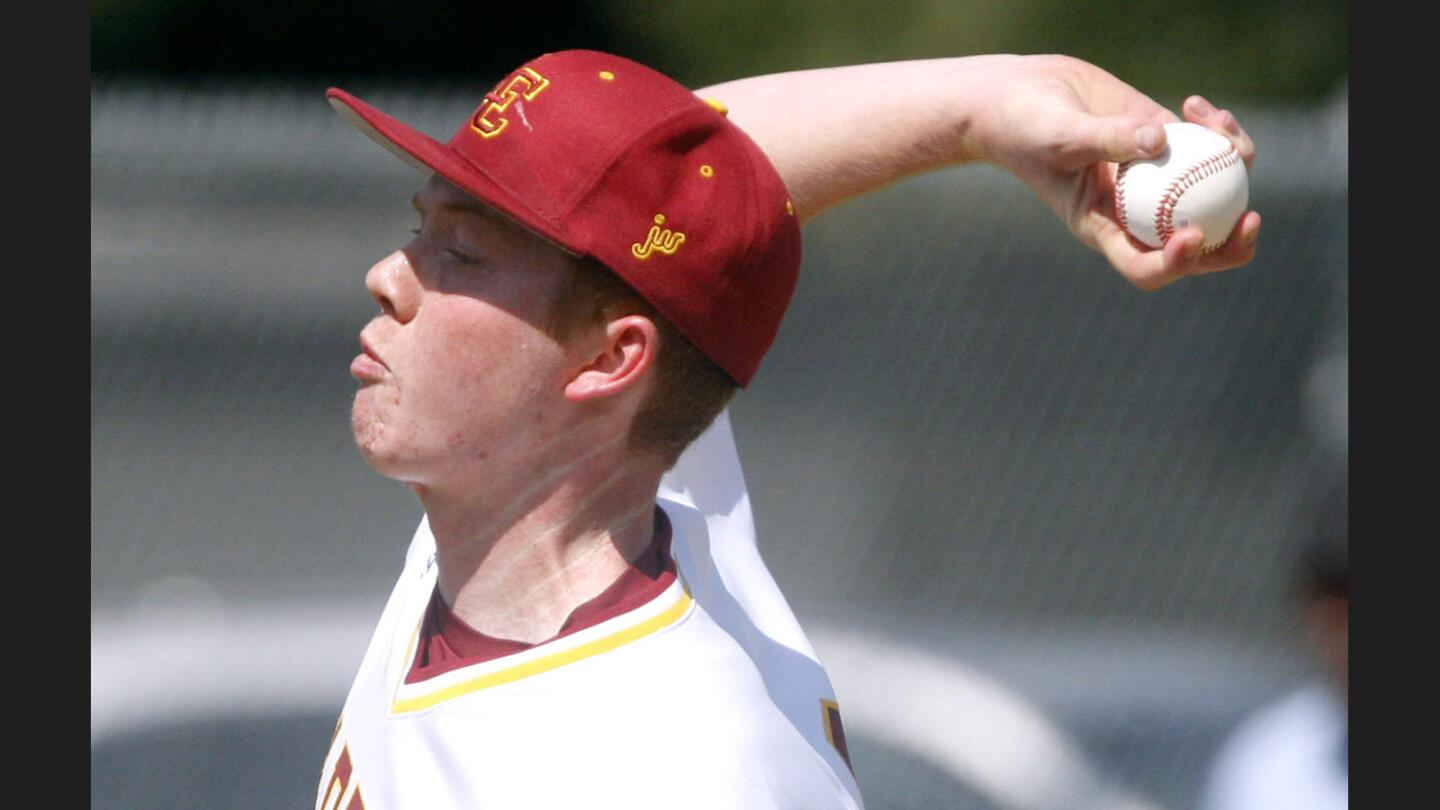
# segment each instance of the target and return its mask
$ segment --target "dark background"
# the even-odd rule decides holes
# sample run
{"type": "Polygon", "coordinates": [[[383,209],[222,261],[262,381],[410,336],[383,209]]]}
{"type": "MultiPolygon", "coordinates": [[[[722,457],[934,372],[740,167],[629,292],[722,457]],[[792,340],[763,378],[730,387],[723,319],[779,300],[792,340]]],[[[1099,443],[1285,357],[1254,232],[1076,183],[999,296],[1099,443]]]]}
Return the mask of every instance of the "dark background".
{"type": "Polygon", "coordinates": [[[500,75],[532,55],[550,50],[581,47],[618,52],[697,85],[755,74],[839,64],[997,52],[1065,52],[1097,63],[1163,101],[1200,89],[1226,104],[1303,105],[1323,100],[1348,72],[1348,3],[1338,0],[1267,4],[1229,0],[975,0],[965,3],[852,0],[698,2],[694,0],[494,3],[462,0],[372,0],[368,2],[256,0],[94,0],[92,8],[92,70],[96,76],[160,76],[187,81],[202,77],[447,78],[500,75]]]}

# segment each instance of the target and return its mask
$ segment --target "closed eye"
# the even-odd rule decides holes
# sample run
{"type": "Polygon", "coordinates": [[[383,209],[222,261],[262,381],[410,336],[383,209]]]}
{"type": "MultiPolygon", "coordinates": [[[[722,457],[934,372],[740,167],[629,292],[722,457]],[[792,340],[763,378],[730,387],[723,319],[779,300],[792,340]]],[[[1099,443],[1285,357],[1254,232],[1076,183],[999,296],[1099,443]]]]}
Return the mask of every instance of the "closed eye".
{"type": "Polygon", "coordinates": [[[463,253],[453,248],[447,248],[446,251],[451,257],[463,264],[472,265],[478,265],[483,264],[483,259],[463,253]]]}

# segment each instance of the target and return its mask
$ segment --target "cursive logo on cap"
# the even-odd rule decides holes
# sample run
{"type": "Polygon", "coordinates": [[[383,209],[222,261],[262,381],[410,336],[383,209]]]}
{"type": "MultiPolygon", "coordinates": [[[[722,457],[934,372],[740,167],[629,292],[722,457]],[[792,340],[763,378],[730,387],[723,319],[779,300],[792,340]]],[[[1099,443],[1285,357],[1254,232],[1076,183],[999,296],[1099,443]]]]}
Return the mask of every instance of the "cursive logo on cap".
{"type": "Polygon", "coordinates": [[[674,255],[686,239],[685,234],[668,228],[662,228],[666,221],[664,214],[657,214],[654,218],[654,224],[650,228],[644,243],[633,243],[631,247],[632,255],[641,260],[647,260],[655,250],[668,255],[674,255]]]}

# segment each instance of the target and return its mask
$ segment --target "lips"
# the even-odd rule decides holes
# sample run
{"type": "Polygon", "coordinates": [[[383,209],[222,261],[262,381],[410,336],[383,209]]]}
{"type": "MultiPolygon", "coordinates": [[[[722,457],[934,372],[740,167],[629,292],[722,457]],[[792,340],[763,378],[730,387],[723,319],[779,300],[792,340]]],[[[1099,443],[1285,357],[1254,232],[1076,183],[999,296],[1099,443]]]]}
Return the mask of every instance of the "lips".
{"type": "Polygon", "coordinates": [[[388,367],[383,360],[375,350],[366,335],[362,333],[360,336],[360,344],[364,355],[368,356],[377,363],[388,370],[388,367]]]}
{"type": "Polygon", "coordinates": [[[366,335],[362,332],[360,336],[360,344],[363,352],[355,357],[350,367],[350,371],[353,376],[362,381],[376,381],[381,379],[389,373],[389,368],[373,347],[366,335]]]}

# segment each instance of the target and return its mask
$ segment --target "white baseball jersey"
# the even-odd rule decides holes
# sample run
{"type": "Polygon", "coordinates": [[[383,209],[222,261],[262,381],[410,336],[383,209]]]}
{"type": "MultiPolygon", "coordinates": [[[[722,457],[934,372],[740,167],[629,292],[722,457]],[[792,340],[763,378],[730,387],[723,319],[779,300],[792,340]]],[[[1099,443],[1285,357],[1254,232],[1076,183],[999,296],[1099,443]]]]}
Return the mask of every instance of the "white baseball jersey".
{"type": "Polygon", "coordinates": [[[829,680],[758,552],[748,499],[727,415],[723,414],[666,476],[657,501],[669,519],[675,579],[641,606],[523,651],[417,678],[414,665],[420,629],[435,589],[434,539],[423,519],[347,699],[321,776],[316,810],[421,808],[428,810],[495,808],[841,808],[856,810],[863,804],[848,763],[838,708],[829,680]]]}

